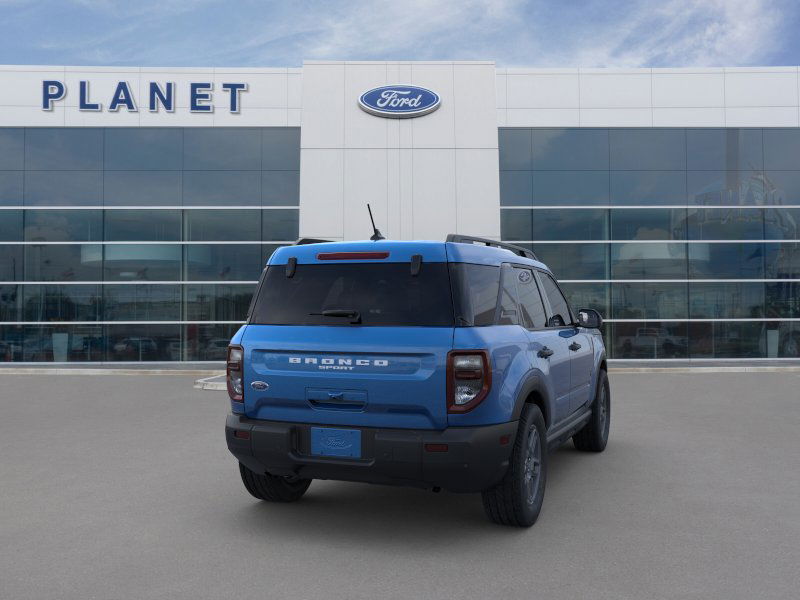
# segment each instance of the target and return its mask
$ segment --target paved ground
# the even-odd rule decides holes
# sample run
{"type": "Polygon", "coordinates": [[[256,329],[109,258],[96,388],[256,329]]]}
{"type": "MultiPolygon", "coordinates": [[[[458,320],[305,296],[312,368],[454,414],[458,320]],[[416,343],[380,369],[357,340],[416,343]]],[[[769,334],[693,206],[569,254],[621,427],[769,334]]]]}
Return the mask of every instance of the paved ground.
{"type": "Polygon", "coordinates": [[[616,374],[611,379],[614,396],[611,442],[603,455],[582,455],[567,447],[553,455],[544,507],[538,524],[528,531],[490,525],[484,518],[478,497],[333,482],[315,482],[302,502],[284,507],[259,503],[246,494],[225,446],[222,427],[227,408],[224,393],[193,390],[193,376],[45,376],[0,374],[0,599],[326,598],[636,598],[796,598],[800,569],[800,373],[616,374]]]}

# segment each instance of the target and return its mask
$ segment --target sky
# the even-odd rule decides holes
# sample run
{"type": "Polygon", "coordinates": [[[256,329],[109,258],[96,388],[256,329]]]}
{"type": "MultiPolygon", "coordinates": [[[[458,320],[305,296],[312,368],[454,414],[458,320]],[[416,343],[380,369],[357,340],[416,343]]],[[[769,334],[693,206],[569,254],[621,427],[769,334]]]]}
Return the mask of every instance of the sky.
{"type": "Polygon", "coordinates": [[[578,0],[524,1],[510,0],[280,1],[140,0],[121,2],[113,0],[0,0],[0,64],[145,66],[280,67],[302,66],[302,60],[495,60],[499,67],[598,67],[775,66],[800,64],[800,3],[796,0],[578,0]]]}

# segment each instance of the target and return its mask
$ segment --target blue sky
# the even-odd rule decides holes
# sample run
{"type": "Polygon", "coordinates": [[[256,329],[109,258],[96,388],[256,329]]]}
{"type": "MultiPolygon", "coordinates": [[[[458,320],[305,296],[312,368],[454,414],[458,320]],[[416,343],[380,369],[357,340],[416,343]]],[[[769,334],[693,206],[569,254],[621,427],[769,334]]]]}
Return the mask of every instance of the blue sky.
{"type": "Polygon", "coordinates": [[[268,1],[145,0],[122,2],[111,0],[0,0],[0,64],[175,66],[301,66],[303,59],[420,60],[471,59],[496,60],[498,66],[585,67],[800,65],[800,4],[795,0],[593,0],[567,1],[463,0],[329,1],[303,0],[276,2],[268,1]]]}

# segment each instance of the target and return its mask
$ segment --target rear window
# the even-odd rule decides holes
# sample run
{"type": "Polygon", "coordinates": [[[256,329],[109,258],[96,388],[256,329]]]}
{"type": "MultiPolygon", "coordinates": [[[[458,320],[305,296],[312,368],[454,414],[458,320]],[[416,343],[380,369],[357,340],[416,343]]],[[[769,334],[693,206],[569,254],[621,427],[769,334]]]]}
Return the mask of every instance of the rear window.
{"type": "Polygon", "coordinates": [[[250,323],[269,325],[350,325],[351,319],[341,317],[320,315],[324,311],[357,311],[361,318],[360,326],[453,326],[454,320],[447,263],[423,263],[417,276],[412,276],[410,263],[297,264],[293,277],[286,277],[286,265],[275,265],[268,268],[254,304],[250,323]]]}
{"type": "Polygon", "coordinates": [[[457,322],[458,326],[485,326],[494,325],[497,309],[501,270],[499,267],[464,263],[451,263],[450,268],[453,287],[453,293],[457,322]]]}

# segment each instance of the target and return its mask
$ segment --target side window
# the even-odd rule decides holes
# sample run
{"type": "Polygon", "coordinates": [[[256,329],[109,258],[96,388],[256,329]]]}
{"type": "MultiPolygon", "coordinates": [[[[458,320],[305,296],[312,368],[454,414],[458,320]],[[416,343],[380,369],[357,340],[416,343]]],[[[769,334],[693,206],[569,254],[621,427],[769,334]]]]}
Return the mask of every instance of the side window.
{"type": "Polygon", "coordinates": [[[501,282],[499,295],[497,305],[498,313],[496,321],[497,325],[515,325],[519,324],[519,320],[517,308],[517,292],[515,283],[516,273],[516,269],[503,265],[501,272],[501,282]]]}
{"type": "Polygon", "coordinates": [[[521,324],[525,327],[531,329],[544,328],[546,323],[546,319],[545,310],[536,280],[531,270],[527,269],[518,268],[514,269],[516,273],[518,295],[521,314],[521,324]]]}
{"type": "Polygon", "coordinates": [[[545,293],[549,301],[551,307],[552,313],[551,317],[552,321],[551,326],[555,327],[568,325],[572,321],[568,304],[566,300],[558,288],[555,282],[551,276],[545,273],[540,273],[541,279],[545,293]]]}

